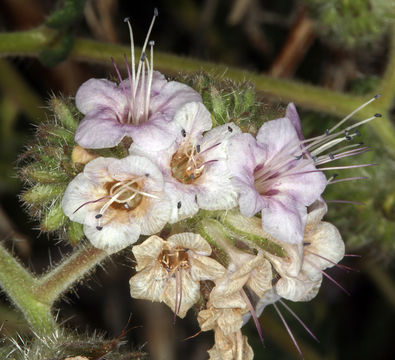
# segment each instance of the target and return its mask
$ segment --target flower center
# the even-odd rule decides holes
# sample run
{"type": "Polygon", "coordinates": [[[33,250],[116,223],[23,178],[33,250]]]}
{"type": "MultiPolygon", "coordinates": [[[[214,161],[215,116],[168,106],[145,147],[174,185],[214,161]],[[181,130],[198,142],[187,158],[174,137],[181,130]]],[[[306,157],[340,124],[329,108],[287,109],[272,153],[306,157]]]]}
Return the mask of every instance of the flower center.
{"type": "Polygon", "coordinates": [[[172,175],[175,179],[184,184],[192,184],[195,180],[201,176],[204,170],[205,165],[201,157],[199,157],[199,146],[196,147],[190,146],[185,150],[185,147],[181,147],[177,152],[173,154],[170,164],[172,175]]]}
{"type": "Polygon", "coordinates": [[[189,258],[187,253],[185,249],[176,249],[168,250],[164,249],[161,253],[158,258],[158,259],[161,264],[169,273],[173,273],[181,268],[185,269],[189,268],[189,258]]]}
{"type": "Polygon", "coordinates": [[[107,191],[109,197],[116,199],[108,206],[114,209],[121,210],[129,211],[133,210],[138,207],[143,199],[141,192],[143,184],[142,181],[133,182],[133,181],[109,182],[104,185],[104,187],[107,191]]]}

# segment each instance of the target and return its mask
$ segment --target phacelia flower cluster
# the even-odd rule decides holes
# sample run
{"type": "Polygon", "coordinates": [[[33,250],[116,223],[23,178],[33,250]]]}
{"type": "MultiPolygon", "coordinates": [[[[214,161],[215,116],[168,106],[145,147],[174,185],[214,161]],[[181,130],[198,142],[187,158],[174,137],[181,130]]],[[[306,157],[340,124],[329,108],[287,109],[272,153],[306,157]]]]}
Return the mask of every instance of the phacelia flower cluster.
{"type": "MultiPolygon", "coordinates": [[[[347,168],[343,166],[327,167],[327,163],[367,151],[367,147],[351,142],[359,133],[355,127],[378,116],[338,130],[353,114],[323,134],[310,139],[303,138],[300,119],[293,103],[289,104],[284,117],[265,122],[254,137],[232,121],[213,127],[213,120],[200,95],[193,88],[179,82],[166,80],[163,75],[153,69],[153,43],[149,38],[157,13],[155,13],[139,58],[135,55],[132,29],[128,20],[131,38],[131,67],[126,63],[128,76],[124,80],[114,62],[119,84],[103,79],[90,79],[80,87],[76,95],[76,106],[84,116],[75,134],[76,154],[118,146],[126,137],[131,143],[127,155],[120,158],[84,155],[84,168],[69,184],[63,196],[62,206],[64,214],[73,221],[82,224],[85,237],[96,247],[112,253],[139,242],[132,248],[136,261],[136,273],[130,280],[131,297],[166,303],[180,319],[195,305],[199,310],[198,319],[202,331],[214,330],[215,344],[209,352],[210,359],[253,359],[253,352],[241,330],[244,323],[252,316],[263,342],[258,316],[267,305],[280,303],[293,312],[281,299],[293,301],[309,301],[317,295],[326,269],[337,264],[344,257],[344,244],[335,226],[321,220],[328,209],[322,195],[328,183],[338,182],[333,175],[328,180],[323,171],[347,168]]],[[[365,164],[350,167],[369,166],[365,164]]]]}

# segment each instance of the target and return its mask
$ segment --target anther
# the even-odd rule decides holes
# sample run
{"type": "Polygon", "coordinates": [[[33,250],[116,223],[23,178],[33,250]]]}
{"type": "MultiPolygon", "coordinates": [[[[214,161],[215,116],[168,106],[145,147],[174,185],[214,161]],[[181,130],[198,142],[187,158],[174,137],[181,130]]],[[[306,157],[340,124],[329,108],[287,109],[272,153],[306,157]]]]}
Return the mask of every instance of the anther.
{"type": "Polygon", "coordinates": [[[177,204],[177,208],[180,209],[182,205],[181,201],[180,200],[177,204]]]}
{"type": "Polygon", "coordinates": [[[337,178],[339,174],[337,173],[333,174],[332,177],[333,179],[337,178]]]}
{"type": "Polygon", "coordinates": [[[146,58],[146,54],[144,52],[141,56],[141,62],[144,62],[146,58]]]}
{"type": "Polygon", "coordinates": [[[325,135],[329,135],[330,132],[329,129],[326,129],[325,131],[325,135]]]}
{"type": "Polygon", "coordinates": [[[228,126],[227,128],[229,132],[233,132],[233,130],[231,126],[228,126]]]}
{"type": "Polygon", "coordinates": [[[382,114],[378,113],[377,113],[373,116],[378,117],[382,117],[382,114]]]}
{"type": "Polygon", "coordinates": [[[318,158],[317,156],[313,156],[312,158],[314,162],[317,162],[318,158]]]}
{"type": "Polygon", "coordinates": [[[332,160],[336,159],[335,158],[333,154],[331,153],[329,153],[329,158],[332,160]]]}
{"type": "Polygon", "coordinates": [[[154,16],[157,17],[158,17],[158,9],[156,8],[154,8],[154,16]]]}
{"type": "Polygon", "coordinates": [[[303,246],[308,246],[312,244],[309,242],[305,242],[304,241],[303,246]]]}
{"type": "Polygon", "coordinates": [[[182,129],[181,131],[181,135],[184,137],[186,137],[186,133],[185,129],[182,129]]]}
{"type": "Polygon", "coordinates": [[[377,99],[382,95],[380,93],[375,96],[373,97],[376,99],[377,99]]]}
{"type": "Polygon", "coordinates": [[[149,45],[152,46],[156,45],[155,44],[155,41],[151,40],[150,42],[149,40],[149,45]]]}
{"type": "Polygon", "coordinates": [[[94,217],[97,219],[100,219],[103,215],[102,214],[98,214],[94,217]]]}
{"type": "Polygon", "coordinates": [[[353,138],[349,135],[345,135],[347,136],[345,137],[347,141],[351,141],[352,139],[353,138]]]}
{"type": "Polygon", "coordinates": [[[124,20],[124,22],[129,22],[130,21],[130,17],[125,17],[124,20]]]}
{"type": "Polygon", "coordinates": [[[357,128],[355,131],[355,135],[359,137],[360,135],[361,137],[361,134],[359,130],[357,128]]]}
{"type": "Polygon", "coordinates": [[[104,228],[101,226],[96,226],[96,228],[99,232],[100,231],[104,228]]]}
{"type": "Polygon", "coordinates": [[[194,178],[194,174],[191,174],[190,177],[191,180],[195,179],[194,178]]]}
{"type": "Polygon", "coordinates": [[[145,173],[145,177],[149,177],[149,173],[145,173]]]}
{"type": "Polygon", "coordinates": [[[196,146],[196,149],[197,153],[200,153],[201,147],[199,144],[196,146]]]}
{"type": "Polygon", "coordinates": [[[303,156],[302,154],[297,156],[296,155],[296,160],[300,160],[303,156]]]}

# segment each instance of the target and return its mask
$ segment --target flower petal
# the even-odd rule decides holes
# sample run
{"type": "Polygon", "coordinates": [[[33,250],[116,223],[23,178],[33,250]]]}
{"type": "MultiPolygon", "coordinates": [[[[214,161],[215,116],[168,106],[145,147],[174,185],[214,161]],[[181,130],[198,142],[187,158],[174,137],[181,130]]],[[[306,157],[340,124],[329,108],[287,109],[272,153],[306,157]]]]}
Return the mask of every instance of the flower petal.
{"type": "Polygon", "coordinates": [[[266,197],[261,197],[264,204],[262,211],[262,224],[263,230],[276,239],[283,242],[293,244],[300,243],[303,241],[304,231],[307,215],[307,211],[304,205],[299,203],[292,198],[281,194],[276,196],[266,197]]]}
{"type": "Polygon", "coordinates": [[[90,112],[95,111],[99,108],[100,109],[108,108],[119,114],[123,113],[123,109],[127,102],[127,99],[122,89],[116,83],[103,79],[89,79],[79,87],[75,97],[76,105],[79,111],[85,115],[90,112]]]}
{"type": "Polygon", "coordinates": [[[139,272],[131,278],[129,282],[130,286],[130,293],[133,298],[140,299],[144,299],[153,301],[160,302],[168,277],[167,271],[159,264],[153,267],[146,268],[139,272]]]}
{"type": "Polygon", "coordinates": [[[99,231],[95,226],[91,226],[86,224],[84,226],[84,233],[94,247],[107,251],[109,253],[114,253],[121,250],[137,241],[140,235],[140,227],[138,224],[132,223],[123,224],[119,223],[115,224],[111,223],[101,228],[103,229],[99,231]]]}
{"type": "Polygon", "coordinates": [[[135,245],[132,250],[137,262],[136,271],[140,271],[146,267],[152,266],[159,256],[163,249],[165,242],[161,237],[154,235],[146,239],[143,243],[139,245],[135,245]]]}
{"type": "Polygon", "coordinates": [[[211,248],[207,241],[202,238],[199,234],[189,232],[185,232],[170,236],[167,240],[170,245],[174,248],[184,248],[201,255],[205,256],[209,256],[211,253],[211,248]]]}
{"type": "MultiPolygon", "coordinates": [[[[180,273],[182,288],[182,292],[178,293],[179,296],[177,300],[178,302],[181,298],[181,305],[178,313],[177,314],[180,318],[184,318],[187,312],[194,304],[198,302],[200,295],[200,287],[199,283],[193,280],[190,275],[188,271],[179,270],[182,272],[180,273]]],[[[162,294],[161,300],[167,304],[171,308],[173,312],[175,312],[176,298],[177,290],[176,289],[177,285],[180,286],[176,281],[176,277],[171,277],[168,281],[164,290],[162,294]]]]}
{"type": "Polygon", "coordinates": [[[202,100],[200,94],[190,87],[184,84],[174,81],[172,81],[167,83],[161,88],[159,93],[151,98],[150,103],[150,109],[151,113],[155,113],[159,112],[166,116],[169,121],[173,120],[175,113],[185,104],[191,102],[201,102],[202,100]]]}
{"type": "Polygon", "coordinates": [[[135,146],[141,147],[143,150],[150,151],[157,151],[165,149],[169,147],[176,138],[175,124],[171,122],[161,113],[154,113],[149,119],[148,121],[137,126],[133,125],[129,125],[125,130],[125,134],[131,136],[134,142],[135,146]]]}
{"type": "Polygon", "coordinates": [[[165,182],[165,191],[171,203],[171,213],[169,223],[175,223],[186,218],[191,217],[198,212],[199,208],[196,202],[196,193],[195,186],[191,185],[185,185],[177,182],[172,178],[165,182]]]}
{"type": "Polygon", "coordinates": [[[286,118],[288,118],[291,122],[295,129],[298,136],[300,140],[303,140],[304,138],[302,131],[301,121],[300,120],[295,104],[291,102],[292,103],[289,103],[286,109],[286,118]]]}
{"type": "Polygon", "coordinates": [[[87,114],[79,125],[75,135],[75,141],[81,146],[85,148],[95,149],[112,147],[118,144],[126,134],[125,133],[125,125],[120,123],[117,119],[117,116],[112,109],[99,107],[87,114]]]}
{"type": "Polygon", "coordinates": [[[265,149],[267,149],[267,155],[266,162],[270,161],[276,155],[283,151],[288,151],[290,154],[296,151],[295,146],[299,143],[299,139],[296,130],[291,122],[287,117],[278,119],[266,122],[261,126],[256,137],[258,144],[265,146],[265,149]]]}
{"type": "Polygon", "coordinates": [[[212,125],[211,115],[204,105],[200,102],[189,102],[183,106],[176,112],[174,117],[174,121],[181,129],[185,131],[185,137],[183,134],[182,137],[190,138],[194,139],[198,137],[205,131],[211,129],[212,125]]]}

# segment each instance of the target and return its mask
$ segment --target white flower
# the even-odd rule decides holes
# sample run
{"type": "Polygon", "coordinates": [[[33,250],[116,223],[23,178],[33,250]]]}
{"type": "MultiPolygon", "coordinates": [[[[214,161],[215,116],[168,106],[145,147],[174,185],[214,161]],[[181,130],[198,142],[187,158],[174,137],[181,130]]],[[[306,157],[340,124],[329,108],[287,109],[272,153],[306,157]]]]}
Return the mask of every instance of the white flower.
{"type": "Polygon", "coordinates": [[[211,251],[211,247],[200,235],[191,233],[181,233],[169,237],[166,241],[157,236],[152,236],[139,245],[132,247],[137,263],[136,269],[137,273],[130,280],[130,289],[132,298],[144,299],[166,303],[179,317],[183,318],[191,307],[200,299],[200,281],[216,279],[224,274],[225,268],[213,259],[209,258],[211,251]]]}
{"type": "Polygon", "coordinates": [[[84,225],[84,233],[95,247],[111,252],[120,250],[137,241],[140,235],[150,235],[161,230],[168,221],[170,213],[170,204],[163,192],[163,177],[158,168],[148,159],[137,156],[129,156],[123,159],[105,158],[97,158],[91,161],[85,166],[84,171],[76,176],[67,187],[62,202],[63,211],[71,220],[84,225]]]}
{"type": "Polygon", "coordinates": [[[297,247],[302,253],[299,258],[297,255],[289,259],[297,264],[296,268],[301,264],[300,271],[295,276],[286,270],[290,267],[283,261],[274,261],[271,259],[273,265],[281,277],[274,287],[276,293],[283,298],[295,301],[308,301],[316,296],[322,281],[323,271],[324,270],[335,265],[343,258],[345,248],[340,233],[334,225],[326,222],[320,221],[326,210],[326,206],[324,202],[319,200],[310,207],[306,229],[303,244],[297,247]]]}
{"type": "Polygon", "coordinates": [[[175,125],[174,130],[176,139],[170,147],[162,151],[149,151],[133,143],[130,149],[130,153],[148,157],[161,169],[165,178],[165,190],[171,200],[172,208],[170,223],[174,223],[180,220],[194,215],[200,208],[208,210],[225,210],[230,209],[237,205],[237,193],[230,180],[231,175],[227,167],[228,142],[231,137],[241,132],[237,126],[231,123],[216,127],[210,131],[212,126],[211,115],[201,102],[192,102],[183,106],[176,114],[174,118],[175,125]]]}

